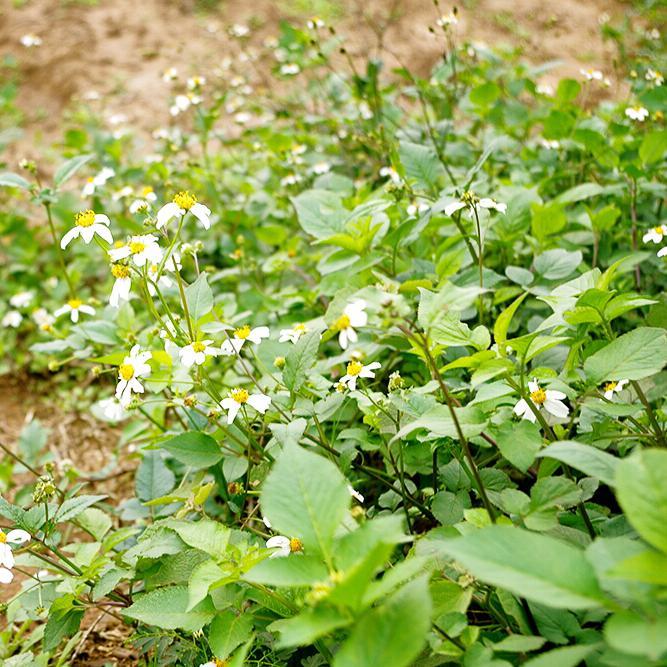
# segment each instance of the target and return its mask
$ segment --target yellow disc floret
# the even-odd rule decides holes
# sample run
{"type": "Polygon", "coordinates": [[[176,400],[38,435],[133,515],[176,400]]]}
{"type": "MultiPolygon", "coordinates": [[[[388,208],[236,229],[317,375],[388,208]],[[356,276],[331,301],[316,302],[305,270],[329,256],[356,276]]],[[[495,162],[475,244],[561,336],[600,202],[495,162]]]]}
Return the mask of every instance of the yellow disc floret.
{"type": "Polygon", "coordinates": [[[6,534],[2,531],[0,529],[0,544],[3,544],[7,542],[7,538],[6,534]]]}
{"type": "Polygon", "coordinates": [[[188,191],[181,191],[174,196],[173,201],[180,208],[187,211],[194,205],[197,201],[196,197],[188,191]]]}
{"type": "Polygon", "coordinates": [[[230,395],[233,400],[240,404],[244,404],[248,402],[249,395],[248,390],[238,388],[231,391],[230,395]]]}
{"type": "Polygon", "coordinates": [[[357,361],[353,361],[347,364],[347,374],[351,376],[357,376],[362,371],[363,365],[357,361]]]}
{"type": "Polygon", "coordinates": [[[111,267],[111,272],[114,278],[121,279],[128,278],[130,274],[130,270],[128,266],[121,264],[113,264],[111,267]]]}
{"type": "Polygon", "coordinates": [[[121,364],[119,368],[119,373],[123,380],[128,381],[133,377],[134,373],[134,367],[130,364],[121,364]]]}
{"type": "Polygon", "coordinates": [[[546,392],[543,388],[538,388],[537,390],[530,393],[530,397],[532,402],[536,405],[542,405],[546,400],[546,392]]]}
{"type": "Polygon", "coordinates": [[[294,331],[302,334],[307,332],[306,326],[302,323],[299,323],[294,325],[293,329],[294,331]]]}
{"type": "Polygon", "coordinates": [[[74,310],[80,308],[83,302],[79,299],[75,298],[74,299],[70,299],[67,303],[70,308],[74,310]]]}
{"type": "Polygon", "coordinates": [[[289,543],[290,547],[290,551],[293,553],[302,552],[303,550],[303,545],[302,541],[298,538],[291,538],[289,543]]]}
{"type": "Polygon", "coordinates": [[[203,352],[207,349],[204,343],[198,341],[193,343],[192,344],[192,349],[197,353],[203,352]]]}
{"type": "Polygon", "coordinates": [[[614,381],[609,381],[611,382],[606,383],[603,388],[605,392],[611,391],[615,390],[618,384],[618,383],[614,381]]]}
{"type": "Polygon", "coordinates": [[[350,325],[350,319],[348,315],[342,314],[334,323],[333,328],[338,331],[346,330],[350,325]]]}
{"type": "Polygon", "coordinates": [[[95,220],[95,214],[93,210],[88,210],[77,213],[75,219],[75,225],[82,227],[88,227],[94,224],[95,220]]]}
{"type": "Polygon", "coordinates": [[[128,245],[129,248],[132,254],[138,254],[144,251],[145,249],[145,244],[141,242],[135,241],[131,241],[128,245]]]}
{"type": "Polygon", "coordinates": [[[250,326],[246,324],[242,327],[238,328],[234,331],[234,335],[236,338],[244,340],[250,335],[251,331],[250,326]]]}

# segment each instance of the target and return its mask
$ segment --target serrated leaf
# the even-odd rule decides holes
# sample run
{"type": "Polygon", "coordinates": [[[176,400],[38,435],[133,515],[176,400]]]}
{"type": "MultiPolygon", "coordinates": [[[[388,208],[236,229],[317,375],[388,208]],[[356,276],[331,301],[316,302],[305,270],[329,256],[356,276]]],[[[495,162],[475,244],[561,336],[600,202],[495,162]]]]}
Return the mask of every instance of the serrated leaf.
{"type": "Polygon", "coordinates": [[[193,431],[180,434],[161,444],[161,447],[177,460],[193,469],[203,469],[216,465],[223,457],[223,453],[217,442],[207,433],[193,431]]]}
{"type": "Polygon", "coordinates": [[[562,462],[573,468],[598,479],[608,485],[613,486],[618,459],[607,453],[592,446],[572,441],[558,441],[551,444],[536,455],[541,458],[551,458],[562,462]]]}
{"type": "Polygon", "coordinates": [[[218,614],[210,625],[208,632],[208,639],[211,649],[217,658],[224,660],[241,644],[247,641],[252,632],[253,626],[253,619],[251,615],[246,613],[237,614],[232,609],[227,609],[218,614]]]}
{"type": "Polygon", "coordinates": [[[187,304],[190,317],[195,324],[201,317],[202,317],[210,312],[213,307],[213,293],[207,281],[207,274],[201,273],[195,282],[185,288],[185,299],[187,304]]]}
{"type": "Polygon", "coordinates": [[[59,508],[54,517],[54,522],[61,523],[74,519],[87,508],[107,497],[106,495],[85,495],[66,499],[59,508]]]}
{"type": "Polygon", "coordinates": [[[319,331],[312,331],[300,337],[296,344],[292,345],[285,359],[285,366],[283,372],[283,379],[285,386],[293,392],[298,391],[305,381],[309,371],[316,361],[321,336],[319,331]]]}

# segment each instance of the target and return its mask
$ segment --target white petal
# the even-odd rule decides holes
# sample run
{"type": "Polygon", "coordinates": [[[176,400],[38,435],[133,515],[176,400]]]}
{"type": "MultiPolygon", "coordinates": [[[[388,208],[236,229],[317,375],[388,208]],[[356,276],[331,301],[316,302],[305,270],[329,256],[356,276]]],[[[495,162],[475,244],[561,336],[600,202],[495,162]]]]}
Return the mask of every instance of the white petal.
{"type": "Polygon", "coordinates": [[[195,203],[190,209],[191,213],[201,222],[203,227],[208,230],[210,227],[210,218],[211,212],[209,208],[204,205],[199,203],[195,203]]]}
{"type": "Polygon", "coordinates": [[[553,400],[547,399],[544,403],[544,407],[546,411],[558,418],[565,418],[569,415],[569,410],[567,406],[563,403],[557,400],[553,400]]]}
{"type": "Polygon", "coordinates": [[[95,309],[90,306],[84,304],[80,306],[78,310],[85,314],[92,315],[96,314],[95,313],[95,309]]]}
{"type": "Polygon", "coordinates": [[[269,396],[262,394],[254,394],[248,397],[248,404],[256,410],[262,414],[264,414],[268,409],[271,403],[271,399],[269,396]]]}
{"type": "Polygon", "coordinates": [[[93,229],[99,236],[110,244],[114,243],[113,242],[113,238],[111,232],[107,226],[101,225],[93,225],[93,229]]]}
{"type": "Polygon", "coordinates": [[[110,219],[104,214],[96,214],[94,218],[94,223],[109,226],[110,224],[110,219]]]}
{"type": "Polygon", "coordinates": [[[514,407],[513,412],[518,416],[523,416],[529,408],[528,403],[524,399],[520,399],[514,407]]]}
{"type": "Polygon", "coordinates": [[[556,390],[546,390],[546,396],[548,400],[563,400],[567,398],[566,394],[560,391],[556,390]]]}
{"type": "Polygon", "coordinates": [[[446,216],[450,216],[457,211],[465,208],[466,204],[461,201],[457,201],[449,204],[445,207],[444,212],[446,216]]]}
{"type": "Polygon", "coordinates": [[[78,237],[81,229],[80,227],[76,226],[68,231],[63,237],[61,241],[61,249],[65,249],[70,242],[74,239],[78,237]]]}
{"type": "Polygon", "coordinates": [[[8,568],[12,568],[15,562],[13,556],[12,551],[8,544],[2,544],[0,547],[0,565],[8,568]]]}
{"type": "Polygon", "coordinates": [[[170,202],[162,207],[158,212],[156,217],[157,221],[156,226],[159,229],[172,220],[173,218],[184,214],[183,210],[174,202],[170,202]]]}
{"type": "Polygon", "coordinates": [[[14,544],[23,544],[31,540],[31,535],[27,531],[20,529],[14,529],[9,532],[6,537],[7,542],[14,544]]]}
{"type": "Polygon", "coordinates": [[[339,336],[339,343],[341,347],[343,350],[347,349],[348,345],[348,337],[347,333],[348,329],[344,329],[340,331],[339,336]]]}
{"type": "Polygon", "coordinates": [[[188,345],[181,349],[180,354],[180,360],[183,365],[189,368],[194,364],[195,360],[195,353],[191,345],[188,345]]]}
{"type": "Polygon", "coordinates": [[[14,577],[13,573],[8,569],[0,567],[0,583],[7,584],[11,583],[14,577]]]}
{"type": "Polygon", "coordinates": [[[528,383],[529,390],[531,393],[535,392],[539,390],[539,385],[537,381],[533,380],[528,383]]]}
{"type": "Polygon", "coordinates": [[[79,310],[77,309],[72,309],[71,312],[71,320],[73,323],[77,323],[79,319],[79,310]]]}
{"type": "Polygon", "coordinates": [[[269,328],[265,326],[261,326],[256,328],[251,331],[247,338],[256,344],[259,344],[263,338],[267,338],[270,336],[270,332],[269,328]]]}
{"type": "Polygon", "coordinates": [[[90,226],[81,228],[80,236],[87,245],[93,238],[95,234],[95,225],[90,226]]]}

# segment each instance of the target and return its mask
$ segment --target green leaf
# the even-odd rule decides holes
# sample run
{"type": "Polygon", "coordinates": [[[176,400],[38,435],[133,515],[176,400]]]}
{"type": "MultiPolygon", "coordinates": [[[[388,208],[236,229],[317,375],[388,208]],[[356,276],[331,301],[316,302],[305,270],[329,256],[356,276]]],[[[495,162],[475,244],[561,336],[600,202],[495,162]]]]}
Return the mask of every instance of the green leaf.
{"type": "Polygon", "coordinates": [[[488,348],[491,341],[488,329],[484,325],[477,326],[472,332],[466,323],[461,322],[459,315],[455,313],[447,312],[442,314],[432,326],[429,333],[432,338],[434,343],[444,346],[471,346],[479,350],[484,350],[488,348]]]}
{"type": "Polygon", "coordinates": [[[470,100],[475,106],[487,107],[494,103],[500,95],[501,91],[499,87],[496,83],[489,81],[473,88],[470,92],[470,100]]]}
{"type": "Polygon", "coordinates": [[[530,600],[555,608],[584,609],[602,606],[603,597],[592,567],[581,550],[554,538],[530,532],[516,527],[494,525],[483,528],[459,538],[439,541],[437,545],[444,553],[458,561],[476,577],[486,583],[501,587],[530,600]]]}
{"type": "Polygon", "coordinates": [[[306,553],[320,553],[329,558],[334,533],[345,516],[350,503],[350,495],[347,488],[347,482],[336,466],[328,460],[297,446],[289,446],[284,449],[262,487],[261,500],[262,511],[276,530],[290,537],[299,537],[303,542],[306,553]]]}
{"type": "Polygon", "coordinates": [[[667,650],[667,615],[658,611],[655,615],[644,617],[633,611],[619,611],[612,615],[605,624],[604,635],[608,644],[619,651],[633,655],[646,656],[653,660],[658,660],[667,650]]]}
{"type": "Polygon", "coordinates": [[[581,645],[569,646],[557,648],[542,654],[523,663],[523,667],[578,667],[585,658],[596,649],[596,645],[581,645]]]}
{"type": "Polygon", "coordinates": [[[667,450],[648,449],[634,454],[618,463],[615,477],[617,498],[629,521],[645,541],[663,552],[667,553],[667,494],[667,450]]]}
{"type": "Polygon", "coordinates": [[[180,629],[190,632],[195,632],[211,621],[215,614],[215,610],[210,599],[205,599],[190,611],[186,611],[188,606],[188,589],[185,585],[157,589],[142,595],[128,608],[122,612],[125,616],[138,621],[165,629],[180,629]]]}
{"type": "Polygon", "coordinates": [[[667,130],[660,130],[651,132],[645,135],[639,150],[639,154],[640,158],[644,164],[650,164],[664,159],[667,152],[667,130]]]}
{"type": "Polygon", "coordinates": [[[74,606],[74,601],[73,596],[69,594],[54,601],[49,610],[48,619],[44,631],[44,650],[48,651],[52,651],[57,648],[61,641],[66,637],[74,635],[79,629],[84,614],[84,610],[82,606],[74,606]]]}
{"type": "Polygon", "coordinates": [[[562,204],[567,203],[573,203],[587,199],[599,195],[605,191],[603,187],[596,183],[583,183],[567,190],[560,194],[556,199],[556,201],[562,204]]]}
{"type": "Polygon", "coordinates": [[[495,322],[493,330],[495,342],[504,350],[504,344],[507,339],[507,333],[512,320],[518,308],[525,298],[527,297],[528,293],[524,292],[507,307],[498,317],[495,322]]]}
{"type": "Polygon", "coordinates": [[[567,225],[567,220],[562,204],[551,202],[544,205],[535,202],[531,206],[532,215],[531,228],[533,234],[541,243],[550,235],[560,232],[567,225]]]}
{"type": "Polygon", "coordinates": [[[285,359],[285,366],[283,372],[283,380],[285,385],[292,392],[297,392],[306,380],[309,371],[316,361],[321,335],[319,331],[312,331],[303,336],[292,346],[285,359]]]}
{"type": "Polygon", "coordinates": [[[493,648],[495,652],[528,652],[537,650],[542,647],[547,640],[543,637],[535,636],[515,635],[513,634],[506,637],[498,643],[494,644],[493,648]]]}
{"type": "Polygon", "coordinates": [[[371,665],[382,665],[382,667],[408,667],[419,654],[425,644],[431,621],[431,603],[427,582],[428,577],[421,576],[406,585],[391,596],[382,604],[368,611],[356,624],[352,632],[335,656],[332,667],[367,667],[371,665]]]}
{"type": "Polygon", "coordinates": [[[613,487],[618,459],[611,455],[590,445],[587,445],[573,441],[558,441],[551,444],[537,454],[538,457],[555,459],[590,476],[595,477],[609,486],[613,487]]]}
{"type": "Polygon", "coordinates": [[[223,458],[223,454],[217,442],[209,435],[205,433],[192,431],[180,434],[161,444],[161,447],[177,460],[193,469],[201,469],[208,468],[215,465],[223,458]]]}
{"type": "MultiPolygon", "coordinates": [[[[393,441],[406,437],[422,428],[428,430],[431,436],[458,438],[458,432],[449,407],[445,405],[436,405],[418,418],[402,427],[392,440],[393,441]]],[[[480,409],[474,406],[454,407],[457,419],[465,437],[469,438],[480,434],[486,426],[487,421],[480,409]]]]}
{"type": "Polygon", "coordinates": [[[61,186],[74,175],[77,171],[94,157],[92,154],[87,154],[74,157],[66,161],[56,170],[54,177],[54,184],[57,189],[61,186]]]}
{"type": "Polygon", "coordinates": [[[335,608],[319,606],[313,609],[308,609],[293,618],[275,621],[269,626],[269,630],[280,634],[278,646],[282,648],[300,646],[311,644],[320,637],[346,625],[350,624],[351,618],[335,608]]]}
{"type": "Polygon", "coordinates": [[[561,104],[573,101],[578,95],[581,89],[581,85],[577,80],[566,78],[559,81],[556,93],[556,100],[561,104]]]}
{"type": "Polygon", "coordinates": [[[534,261],[535,270],[546,279],[553,280],[559,280],[570,276],[577,268],[581,264],[583,256],[580,251],[574,251],[572,252],[561,249],[553,249],[545,252],[537,256],[534,261]]]}
{"type": "Polygon", "coordinates": [[[195,282],[185,288],[185,297],[191,319],[195,323],[202,317],[210,312],[213,307],[213,293],[207,281],[207,274],[201,273],[195,282]]]}
{"type": "Polygon", "coordinates": [[[159,452],[155,451],[146,451],[136,473],[135,484],[137,497],[142,501],[148,501],[165,495],[173,489],[175,484],[175,478],[174,474],[165,464],[159,452]]]}
{"type": "Polygon", "coordinates": [[[17,174],[10,172],[0,172],[0,187],[14,187],[26,190],[29,190],[31,185],[30,182],[25,179],[21,176],[17,174]]]}
{"type": "Polygon", "coordinates": [[[429,146],[422,144],[418,144],[406,141],[401,141],[399,147],[399,153],[401,161],[405,169],[405,173],[408,178],[416,180],[419,186],[423,188],[430,188],[435,185],[439,176],[444,172],[443,168],[435,152],[429,146]]]}
{"type": "Polygon", "coordinates": [[[504,423],[494,433],[497,445],[503,456],[519,470],[526,472],[535,459],[536,455],[543,443],[543,439],[538,426],[526,420],[516,423],[504,423]]]}
{"type": "Polygon", "coordinates": [[[54,517],[54,522],[59,523],[65,522],[75,518],[87,508],[107,497],[106,495],[85,495],[66,499],[59,508],[54,517]]]}
{"type": "Polygon", "coordinates": [[[208,639],[211,649],[217,658],[224,660],[241,644],[247,641],[251,634],[253,627],[253,617],[249,614],[237,614],[230,608],[219,613],[215,618],[211,624],[208,631],[208,639]]]}
{"type": "Polygon", "coordinates": [[[343,232],[345,227],[345,221],[349,213],[343,206],[339,195],[328,191],[312,189],[306,191],[291,199],[297,214],[299,223],[305,231],[320,240],[325,239],[335,234],[343,232]]]}
{"type": "Polygon", "coordinates": [[[618,380],[622,379],[639,380],[658,373],[667,362],[667,331],[659,328],[641,327],[627,333],[614,340],[587,358],[584,364],[584,370],[591,381],[597,383],[609,380],[618,380]]]}
{"type": "Polygon", "coordinates": [[[326,580],[328,576],[327,569],[321,558],[305,555],[285,558],[269,558],[257,564],[244,575],[244,579],[251,582],[274,586],[296,587],[307,586],[326,580]]]}
{"type": "Polygon", "coordinates": [[[198,521],[191,521],[169,520],[165,525],[174,530],[185,543],[191,546],[201,550],[215,558],[219,558],[224,555],[230,538],[231,532],[229,528],[219,523],[205,518],[198,521]]]}

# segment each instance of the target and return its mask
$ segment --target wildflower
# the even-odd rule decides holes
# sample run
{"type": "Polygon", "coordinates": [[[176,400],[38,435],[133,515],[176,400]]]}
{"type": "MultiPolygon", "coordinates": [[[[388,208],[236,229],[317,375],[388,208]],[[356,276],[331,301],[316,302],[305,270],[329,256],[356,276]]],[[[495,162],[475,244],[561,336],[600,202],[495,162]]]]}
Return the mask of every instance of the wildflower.
{"type": "Polygon", "coordinates": [[[169,67],[163,71],[162,76],[162,80],[165,82],[172,82],[178,79],[179,74],[177,68],[173,67],[169,67]]]}
{"type": "Polygon", "coordinates": [[[423,202],[418,202],[415,200],[407,207],[406,211],[409,217],[415,217],[424,213],[430,210],[430,206],[423,202]]]}
{"type": "MultiPolygon", "coordinates": [[[[172,279],[165,273],[159,276],[159,280],[157,276],[159,268],[158,264],[153,263],[149,266],[147,271],[148,283],[148,291],[151,296],[155,296],[157,292],[156,286],[163,288],[170,288],[173,283],[172,279]]],[[[172,262],[167,261],[164,266],[165,271],[173,271],[173,263],[176,262],[176,266],[180,271],[181,267],[180,262],[176,256],[176,252],[172,254],[172,262]]]]}
{"type": "Polygon", "coordinates": [[[116,263],[111,266],[111,272],[115,280],[109,299],[109,304],[115,308],[119,307],[121,301],[129,301],[131,286],[130,269],[127,265],[116,263]]]}
{"type": "Polygon", "coordinates": [[[195,76],[187,79],[186,85],[189,90],[198,90],[203,87],[206,83],[206,78],[203,76],[195,76]]]}
{"type": "Polygon", "coordinates": [[[52,326],[55,321],[55,319],[46,309],[42,308],[37,308],[32,314],[33,319],[38,326],[42,330],[47,331],[51,330],[52,326]]]}
{"type": "Polygon", "coordinates": [[[109,250],[109,254],[114,263],[130,257],[137,267],[142,267],[146,264],[160,263],[162,256],[162,251],[157,242],[158,240],[157,236],[150,234],[144,235],[132,236],[128,242],[109,250]]]}
{"type": "Polygon", "coordinates": [[[547,83],[541,83],[536,86],[536,91],[537,93],[545,96],[550,97],[554,95],[554,91],[553,86],[547,83]]]}
{"type": "Polygon", "coordinates": [[[320,175],[330,172],[331,166],[326,162],[319,162],[314,165],[312,169],[314,174],[320,175]]]}
{"type": "Polygon", "coordinates": [[[646,81],[652,83],[656,86],[660,86],[664,83],[664,79],[663,75],[658,71],[650,68],[645,72],[645,77],[646,81]]]}
{"type": "Polygon", "coordinates": [[[15,310],[9,310],[3,317],[1,323],[3,327],[8,328],[18,328],[23,320],[23,317],[19,311],[15,310]]]}
{"type": "Polygon", "coordinates": [[[290,329],[284,329],[280,331],[279,342],[284,342],[291,341],[292,343],[296,344],[300,337],[307,333],[308,331],[307,327],[301,323],[297,323],[290,329]]]}
{"type": "Polygon", "coordinates": [[[380,177],[389,178],[391,182],[398,185],[403,181],[397,171],[391,167],[387,167],[385,166],[380,169],[379,173],[380,177]]]}
{"type": "Polygon", "coordinates": [[[552,140],[542,139],[540,142],[543,147],[548,150],[556,150],[560,148],[560,142],[557,140],[552,140]]]}
{"type": "Polygon", "coordinates": [[[241,24],[233,24],[229,30],[229,32],[232,36],[240,38],[247,36],[251,32],[248,26],[241,24]]]}
{"type": "Polygon", "coordinates": [[[156,201],[157,197],[154,192],[152,187],[146,185],[141,192],[141,197],[134,200],[129,207],[129,212],[133,214],[150,210],[152,202],[156,201]]]}
{"type": "Polygon", "coordinates": [[[601,71],[590,68],[586,69],[580,69],[580,74],[588,81],[592,81],[594,80],[599,81],[603,81],[603,74],[601,71]]]}
{"type": "Polygon", "coordinates": [[[245,325],[234,330],[233,337],[224,341],[221,346],[221,352],[225,355],[232,355],[240,352],[246,340],[258,345],[264,338],[268,338],[270,334],[269,328],[265,326],[261,326],[253,329],[251,329],[249,325],[245,325]]]}
{"type": "Polygon", "coordinates": [[[199,667],[229,667],[229,660],[216,658],[213,659],[205,663],[200,664],[199,667]]]}
{"type": "Polygon", "coordinates": [[[317,29],[322,28],[326,25],[325,24],[321,19],[317,17],[313,17],[307,21],[307,27],[312,30],[316,30],[317,29]]]}
{"type": "Polygon", "coordinates": [[[340,383],[344,385],[351,390],[355,390],[358,377],[359,378],[374,378],[375,375],[374,371],[382,366],[379,362],[374,362],[368,365],[364,365],[358,361],[351,361],[347,366],[345,375],[340,379],[340,383]]]}
{"type": "Polygon", "coordinates": [[[117,422],[126,419],[129,414],[117,398],[110,397],[99,401],[99,405],[105,418],[112,422],[117,422]]]}
{"type": "Polygon", "coordinates": [[[156,226],[159,230],[166,224],[176,217],[184,217],[189,210],[198,220],[207,231],[210,227],[210,218],[211,212],[209,208],[202,204],[198,203],[196,197],[187,191],[181,191],[174,196],[172,202],[164,205],[157,213],[157,222],[156,226]]]}
{"type": "Polygon", "coordinates": [[[658,257],[662,257],[667,255],[667,246],[664,247],[658,251],[657,255],[658,257]]]}
{"type": "Polygon", "coordinates": [[[388,384],[388,389],[390,392],[395,391],[401,389],[404,385],[404,381],[401,376],[399,371],[395,371],[390,374],[388,384]]]}
{"type": "Polygon", "coordinates": [[[366,311],[365,313],[366,303],[363,299],[357,299],[346,305],[341,316],[335,321],[332,328],[339,332],[339,344],[343,350],[347,349],[349,342],[355,343],[358,339],[357,334],[355,329],[366,325],[368,318],[366,311]]]}
{"type": "Polygon", "coordinates": [[[0,530],[0,583],[9,584],[13,579],[13,574],[11,571],[15,563],[13,554],[10,544],[19,545],[28,542],[31,538],[30,534],[23,530],[19,529],[14,529],[5,534],[4,531],[0,530]]]}
{"type": "Polygon", "coordinates": [[[64,314],[69,313],[71,321],[74,323],[78,322],[80,313],[91,315],[95,315],[95,309],[83,303],[83,301],[77,298],[72,298],[60,308],[54,312],[55,317],[57,318],[64,314]]]}
{"type": "MultiPolygon", "coordinates": [[[[544,409],[552,415],[558,418],[566,418],[569,413],[569,408],[561,401],[567,397],[563,392],[551,390],[545,390],[540,388],[536,379],[529,383],[530,397],[531,401],[538,410],[544,409]]],[[[514,409],[515,414],[534,423],[537,419],[527,401],[522,398],[519,400],[514,409]]]]}
{"type": "Polygon", "coordinates": [[[455,11],[451,11],[448,15],[442,15],[438,20],[437,18],[436,24],[440,27],[446,28],[450,26],[458,25],[458,19],[455,11]]]}
{"type": "Polygon", "coordinates": [[[148,376],[152,370],[146,362],[152,355],[151,351],[141,352],[139,345],[135,345],[119,367],[118,380],[115,395],[123,408],[126,408],[132,400],[132,394],[136,393],[140,394],[144,393],[144,388],[139,379],[148,376]]]}
{"type": "Polygon", "coordinates": [[[466,191],[459,200],[451,203],[446,206],[444,210],[445,215],[450,216],[455,212],[465,208],[473,212],[476,208],[493,209],[503,214],[506,214],[507,206],[505,203],[499,203],[489,198],[478,198],[472,191],[466,191]]]}
{"type": "Polygon", "coordinates": [[[106,215],[102,214],[97,214],[92,210],[88,209],[77,214],[75,218],[75,226],[64,235],[61,241],[61,248],[65,249],[72,240],[80,236],[87,245],[96,234],[109,243],[113,244],[113,239],[109,229],[110,221],[106,215]]]}
{"type": "Polygon", "coordinates": [[[632,120],[642,122],[649,116],[649,112],[646,108],[636,105],[635,106],[629,107],[625,109],[625,115],[632,120]]]}
{"type": "Polygon", "coordinates": [[[643,236],[642,240],[645,244],[651,241],[655,244],[661,243],[664,237],[667,236],[667,225],[662,224],[652,228],[647,232],[643,236]]]}
{"type": "Polygon", "coordinates": [[[112,201],[118,201],[121,199],[131,196],[133,193],[133,188],[130,186],[125,186],[112,194],[112,201]]]}
{"type": "Polygon", "coordinates": [[[280,66],[280,73],[287,76],[294,75],[298,74],[301,70],[299,65],[295,63],[286,63],[280,66]]]}
{"type": "Polygon", "coordinates": [[[292,186],[298,184],[302,180],[300,176],[296,174],[289,174],[282,178],[280,182],[282,186],[292,186]]]}
{"type": "Polygon", "coordinates": [[[351,485],[347,485],[347,487],[348,491],[352,497],[360,503],[363,504],[365,499],[363,495],[354,489],[351,485]]]}
{"type": "Polygon", "coordinates": [[[213,340],[204,340],[202,341],[195,341],[186,346],[181,349],[179,354],[181,363],[187,367],[190,367],[194,364],[200,365],[204,363],[207,356],[218,356],[221,352],[219,348],[212,347],[213,340]]]}
{"type": "Polygon", "coordinates": [[[300,539],[296,538],[290,538],[283,536],[275,536],[266,541],[266,547],[275,551],[268,558],[288,557],[291,553],[303,553],[303,545],[300,539]]]}
{"type": "Polygon", "coordinates": [[[115,171],[105,166],[96,176],[88,178],[88,179],[82,190],[81,197],[84,198],[93,195],[98,187],[105,185],[107,181],[115,175],[115,171]]]}
{"type": "Polygon", "coordinates": [[[630,380],[624,379],[616,381],[609,381],[603,385],[604,395],[606,399],[612,401],[614,393],[620,393],[630,380]]]}
{"type": "Polygon", "coordinates": [[[229,392],[228,397],[223,399],[220,404],[223,409],[227,410],[227,423],[232,424],[242,406],[247,404],[254,408],[259,413],[264,414],[269,408],[271,401],[270,397],[261,393],[251,394],[245,389],[237,388],[229,392]]]}
{"type": "Polygon", "coordinates": [[[42,45],[42,39],[38,36],[32,33],[24,34],[20,39],[20,43],[26,48],[30,48],[42,45]]]}
{"type": "Polygon", "coordinates": [[[10,305],[16,308],[24,308],[28,306],[32,301],[34,297],[34,293],[31,291],[23,291],[17,293],[11,297],[9,301],[10,305]]]}

